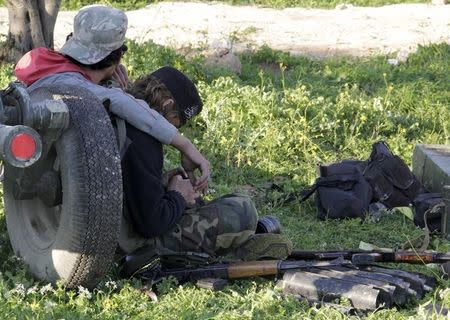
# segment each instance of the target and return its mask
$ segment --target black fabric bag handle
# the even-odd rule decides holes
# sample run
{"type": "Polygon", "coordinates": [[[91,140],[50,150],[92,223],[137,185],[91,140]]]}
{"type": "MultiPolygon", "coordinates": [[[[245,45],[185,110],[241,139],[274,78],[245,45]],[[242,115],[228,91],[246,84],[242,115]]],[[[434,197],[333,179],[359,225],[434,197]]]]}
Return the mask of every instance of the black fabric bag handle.
{"type": "Polygon", "coordinates": [[[338,187],[345,183],[351,183],[353,184],[358,182],[360,178],[360,174],[346,174],[344,175],[339,175],[323,177],[317,178],[315,183],[307,189],[301,191],[297,194],[300,198],[300,203],[306,200],[316,191],[318,187],[338,187]]]}

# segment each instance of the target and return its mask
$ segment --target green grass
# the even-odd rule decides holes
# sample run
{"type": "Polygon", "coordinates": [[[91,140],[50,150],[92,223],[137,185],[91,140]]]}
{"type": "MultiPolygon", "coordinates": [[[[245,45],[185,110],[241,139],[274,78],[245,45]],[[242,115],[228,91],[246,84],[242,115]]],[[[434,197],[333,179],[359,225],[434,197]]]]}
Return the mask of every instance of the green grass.
{"type": "MultiPolygon", "coordinates": [[[[157,2],[156,1],[140,0],[129,0],[125,1],[117,0],[101,0],[94,3],[99,3],[106,4],[125,10],[134,10],[142,8],[151,3],[157,2]]],[[[93,2],[89,0],[62,0],[61,6],[62,10],[76,10],[82,7],[87,5],[91,5],[93,2]]]]}
{"type": "MultiPolygon", "coordinates": [[[[169,49],[149,43],[141,46],[129,42],[130,49],[124,60],[133,78],[167,64],[180,68],[197,81],[204,103],[202,114],[184,131],[211,161],[213,176],[210,198],[252,185],[257,193],[255,200],[260,214],[274,214],[282,223],[286,234],[299,249],[330,249],[357,248],[360,240],[384,247],[395,247],[422,234],[411,221],[398,214],[386,215],[377,222],[370,220],[320,221],[315,217],[314,202],[284,204],[280,193],[266,193],[266,186],[275,179],[287,191],[300,190],[314,181],[316,164],[349,158],[366,160],[373,142],[384,139],[409,165],[414,143],[450,143],[450,46],[445,44],[422,47],[407,62],[397,67],[389,65],[385,56],[356,59],[341,58],[315,61],[264,48],[242,56],[242,74],[237,76],[224,70],[207,69],[199,56],[189,60],[169,49]]],[[[210,292],[187,285],[179,286],[167,281],[160,286],[159,303],[153,303],[140,290],[142,284],[137,281],[119,280],[113,270],[107,277],[115,283],[104,281],[94,292],[68,291],[61,286],[50,289],[32,279],[25,266],[12,255],[7,234],[4,213],[0,210],[0,313],[3,319],[168,319],[344,319],[344,315],[335,310],[310,308],[303,303],[282,296],[273,289],[273,282],[268,280],[249,280],[236,282],[220,292],[210,292]]],[[[421,301],[412,303],[410,308],[401,310],[383,310],[368,315],[367,319],[390,319],[425,318],[419,306],[429,301],[450,307],[450,291],[445,283],[421,301]]],[[[12,78],[12,66],[1,66],[0,83],[4,87],[12,78]]],[[[450,250],[450,242],[434,238],[431,248],[442,251],[450,250]]],[[[176,166],[176,154],[170,151],[166,166],[176,166]]],[[[434,268],[411,267],[429,273],[437,272],[434,268]]]]}
{"type": "MultiPolygon", "coordinates": [[[[337,0],[226,0],[221,2],[223,2],[235,5],[258,5],[272,7],[295,7],[318,8],[335,8],[337,4],[350,3],[357,6],[380,6],[392,4],[407,3],[427,3],[431,1],[423,0],[355,0],[351,1],[337,0]]],[[[101,0],[95,2],[98,3],[108,4],[124,10],[134,10],[142,8],[149,4],[154,3],[159,1],[137,0],[128,0],[124,1],[116,0],[101,0]]],[[[76,10],[83,6],[92,4],[92,1],[88,0],[63,0],[61,6],[63,10],[76,10]]],[[[5,0],[0,0],[0,6],[5,6],[5,0]]]]}
{"type": "Polygon", "coordinates": [[[230,0],[225,2],[235,5],[257,5],[282,8],[289,7],[321,8],[330,9],[334,8],[340,4],[352,4],[356,6],[369,7],[374,7],[394,4],[405,3],[425,3],[428,1],[418,0],[412,0],[408,1],[400,0],[354,0],[350,1],[336,0],[230,0]]]}

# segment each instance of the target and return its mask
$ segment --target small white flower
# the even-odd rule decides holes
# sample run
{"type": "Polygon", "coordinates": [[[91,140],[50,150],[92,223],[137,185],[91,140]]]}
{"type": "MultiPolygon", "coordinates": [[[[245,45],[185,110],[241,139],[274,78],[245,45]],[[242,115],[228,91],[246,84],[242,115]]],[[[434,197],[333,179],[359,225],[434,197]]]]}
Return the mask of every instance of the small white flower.
{"type": "Polygon", "coordinates": [[[22,283],[18,283],[10,292],[15,295],[17,295],[21,297],[25,297],[26,293],[26,289],[24,285],[22,283]]]}
{"type": "Polygon", "coordinates": [[[33,286],[29,288],[28,287],[27,294],[32,294],[37,292],[38,290],[37,286],[35,285],[33,286]]]}
{"type": "Polygon", "coordinates": [[[441,300],[445,298],[446,296],[450,294],[450,288],[445,288],[447,289],[441,290],[439,292],[439,296],[441,300]]]}
{"type": "Polygon", "coordinates": [[[48,284],[44,286],[39,290],[40,294],[44,295],[49,292],[52,292],[53,290],[51,283],[48,283],[48,284]]]}
{"type": "Polygon", "coordinates": [[[11,257],[12,261],[16,262],[20,262],[24,260],[20,257],[18,256],[13,256],[11,257]]]}
{"type": "Polygon", "coordinates": [[[106,287],[111,290],[113,290],[117,289],[117,285],[115,281],[110,281],[112,280],[108,281],[105,283],[105,287],[106,287]]]}
{"type": "Polygon", "coordinates": [[[377,110],[381,111],[383,110],[382,99],[379,97],[378,97],[373,100],[373,107],[377,110]]]}
{"type": "Polygon", "coordinates": [[[147,309],[147,306],[145,304],[141,304],[135,309],[139,312],[143,311],[147,309]]]}
{"type": "Polygon", "coordinates": [[[92,294],[91,293],[86,287],[85,289],[82,285],[78,286],[78,293],[80,297],[88,299],[88,300],[92,298],[92,294]]]}
{"type": "Polygon", "coordinates": [[[46,300],[44,303],[44,308],[48,310],[49,309],[53,309],[56,305],[57,307],[57,303],[54,303],[56,302],[50,300],[46,300]]]}

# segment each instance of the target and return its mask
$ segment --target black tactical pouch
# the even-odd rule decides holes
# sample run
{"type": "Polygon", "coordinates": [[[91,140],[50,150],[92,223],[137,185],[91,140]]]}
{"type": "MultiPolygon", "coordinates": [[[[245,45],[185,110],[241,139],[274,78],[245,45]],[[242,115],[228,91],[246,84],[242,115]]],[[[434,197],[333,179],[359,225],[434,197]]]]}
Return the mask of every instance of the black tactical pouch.
{"type": "Polygon", "coordinates": [[[442,194],[440,193],[424,193],[419,195],[415,198],[413,202],[414,208],[414,221],[415,225],[422,228],[427,227],[431,233],[436,232],[441,232],[442,218],[444,214],[445,207],[442,194]]]}
{"type": "Polygon", "coordinates": [[[367,213],[372,197],[372,191],[369,183],[365,180],[362,172],[366,165],[365,161],[346,160],[341,162],[319,167],[320,173],[320,177],[316,179],[315,183],[303,199],[304,200],[309,197],[315,190],[316,194],[315,198],[318,215],[319,219],[334,219],[362,217],[367,213]]]}
{"type": "Polygon", "coordinates": [[[424,188],[401,158],[393,154],[384,140],[376,143],[372,147],[372,152],[369,159],[368,164],[364,172],[364,176],[370,184],[372,188],[375,201],[381,202],[389,208],[410,205],[415,198],[421,193],[425,192],[424,188]]]}

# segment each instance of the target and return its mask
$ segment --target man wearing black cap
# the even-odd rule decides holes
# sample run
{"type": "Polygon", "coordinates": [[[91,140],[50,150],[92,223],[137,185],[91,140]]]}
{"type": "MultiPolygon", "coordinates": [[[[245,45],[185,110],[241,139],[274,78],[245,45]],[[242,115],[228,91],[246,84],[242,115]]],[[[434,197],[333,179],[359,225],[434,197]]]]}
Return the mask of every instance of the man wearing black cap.
{"type": "MultiPolygon", "coordinates": [[[[257,211],[251,200],[246,196],[230,195],[219,198],[205,205],[195,206],[199,194],[193,188],[194,177],[186,167],[187,175],[183,170],[172,172],[165,182],[163,176],[163,152],[161,143],[152,137],[127,124],[127,136],[129,143],[122,161],[124,190],[126,205],[125,217],[123,220],[119,246],[127,253],[145,245],[177,252],[188,251],[204,252],[214,256],[232,253],[242,259],[250,259],[262,256],[251,254],[252,249],[261,249],[257,246],[264,242],[254,238],[257,221],[257,211]],[[185,179],[188,175],[191,179],[185,179]]],[[[202,102],[195,86],[186,76],[175,68],[163,67],[152,73],[137,80],[128,92],[135,97],[147,101],[150,106],[164,116],[171,123],[178,129],[202,110],[202,102]]],[[[262,250],[267,257],[282,258],[289,254],[292,245],[278,235],[270,235],[270,239],[262,250]]]]}

